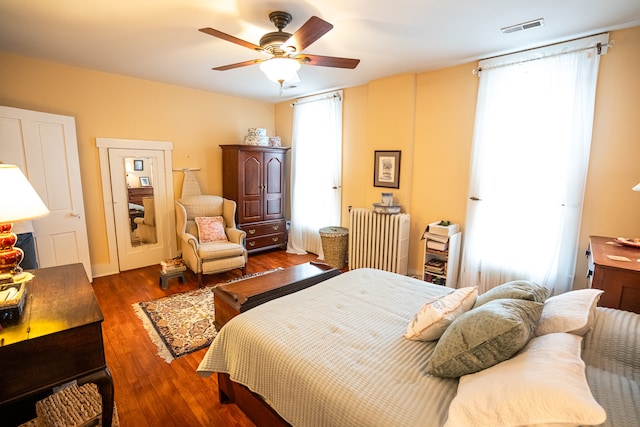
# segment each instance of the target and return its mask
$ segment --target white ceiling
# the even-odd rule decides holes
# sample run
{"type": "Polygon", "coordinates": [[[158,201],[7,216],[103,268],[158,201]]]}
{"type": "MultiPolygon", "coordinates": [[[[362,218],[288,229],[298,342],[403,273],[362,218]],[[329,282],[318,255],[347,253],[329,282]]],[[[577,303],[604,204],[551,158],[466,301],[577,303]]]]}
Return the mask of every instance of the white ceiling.
{"type": "Polygon", "coordinates": [[[361,85],[378,78],[408,72],[422,72],[610,30],[640,25],[640,0],[310,0],[0,0],[0,50],[62,63],[263,101],[276,102],[333,89],[361,85]],[[284,30],[293,34],[310,16],[315,15],[333,24],[334,28],[306,49],[305,53],[362,59],[356,70],[303,66],[299,72],[301,80],[281,95],[277,84],[268,80],[256,65],[225,71],[212,71],[213,67],[264,57],[246,48],[199,32],[198,28],[211,27],[258,45],[261,35],[276,30],[267,17],[274,9],[292,13],[294,19],[284,30]],[[544,27],[508,34],[501,33],[500,28],[539,18],[545,19],[544,27]]]}

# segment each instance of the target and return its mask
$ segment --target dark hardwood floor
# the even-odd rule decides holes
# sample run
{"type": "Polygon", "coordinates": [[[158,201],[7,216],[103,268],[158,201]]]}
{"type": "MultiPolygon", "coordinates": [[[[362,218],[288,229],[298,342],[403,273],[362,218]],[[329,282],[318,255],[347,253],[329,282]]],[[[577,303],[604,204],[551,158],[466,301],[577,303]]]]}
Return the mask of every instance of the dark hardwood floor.
{"type": "MultiPolygon", "coordinates": [[[[160,265],[123,272],[116,275],[94,278],[93,287],[104,316],[103,330],[107,362],[113,377],[115,388],[115,399],[121,426],[226,426],[246,427],[254,425],[234,404],[219,404],[216,377],[202,378],[195,371],[205,353],[206,349],[181,357],[169,364],[157,356],[157,348],[149,339],[147,334],[132,308],[132,304],[176,293],[188,291],[197,287],[195,276],[187,271],[187,284],[181,284],[178,279],[172,279],[167,290],[162,290],[159,283],[160,265]]],[[[315,255],[290,255],[280,249],[250,256],[247,266],[247,274],[279,267],[288,267],[315,260],[315,255]]],[[[241,276],[240,269],[214,275],[204,276],[204,286],[211,285],[241,276]]]]}

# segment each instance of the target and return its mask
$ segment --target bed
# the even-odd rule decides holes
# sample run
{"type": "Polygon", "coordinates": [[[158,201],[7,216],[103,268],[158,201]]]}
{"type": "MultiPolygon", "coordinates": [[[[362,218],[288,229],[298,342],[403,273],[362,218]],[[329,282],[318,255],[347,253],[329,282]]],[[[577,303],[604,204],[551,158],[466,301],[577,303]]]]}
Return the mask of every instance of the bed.
{"type": "MultiPolygon", "coordinates": [[[[493,402],[485,400],[488,393],[482,393],[482,399],[462,397],[503,377],[503,363],[459,378],[426,374],[441,339],[430,341],[407,339],[408,326],[427,301],[438,301],[453,294],[453,290],[392,273],[370,269],[357,269],[340,275],[307,289],[263,304],[234,318],[221,329],[198,367],[200,376],[218,375],[221,401],[232,400],[258,425],[329,426],[461,426],[466,412],[484,411],[485,406],[502,416],[505,412],[523,412],[512,402],[493,402]],[[463,418],[452,416],[450,409],[457,408],[463,418]],[[504,411],[498,410],[500,404],[507,404],[504,411]]],[[[546,351],[546,340],[568,338],[586,362],[586,379],[575,382],[579,387],[583,383],[588,395],[577,402],[569,400],[563,404],[573,406],[572,412],[588,413],[604,425],[633,425],[640,417],[640,315],[609,309],[595,309],[595,302],[589,316],[590,326],[579,335],[567,333],[552,333],[530,340],[526,347],[506,362],[522,362],[509,365],[509,379],[499,381],[498,392],[523,385],[518,375],[529,375],[532,370],[522,358],[534,341],[546,351]]],[[[558,367],[584,377],[585,362],[570,360],[571,368],[558,367]]],[[[564,390],[544,391],[542,399],[558,406],[553,393],[567,394],[564,390]]],[[[482,426],[482,417],[472,413],[474,423],[482,426]]],[[[525,394],[519,397],[527,402],[532,396],[525,394]]],[[[544,354],[532,346],[531,354],[544,354]]],[[[510,419],[501,419],[500,424],[509,425],[510,419]]],[[[551,354],[564,354],[564,348],[551,354]]],[[[522,392],[516,389],[510,396],[522,392]]]]}

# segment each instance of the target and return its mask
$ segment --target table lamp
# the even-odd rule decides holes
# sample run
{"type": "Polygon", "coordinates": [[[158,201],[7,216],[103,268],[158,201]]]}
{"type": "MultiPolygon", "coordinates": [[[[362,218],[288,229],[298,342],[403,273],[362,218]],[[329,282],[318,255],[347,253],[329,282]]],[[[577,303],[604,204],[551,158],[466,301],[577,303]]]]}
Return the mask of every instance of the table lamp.
{"type": "Polygon", "coordinates": [[[16,165],[0,164],[0,187],[5,189],[5,197],[0,208],[0,277],[11,277],[21,271],[19,265],[23,257],[22,249],[13,247],[18,237],[11,231],[13,222],[35,219],[47,215],[49,211],[35,190],[20,169],[16,165]]]}

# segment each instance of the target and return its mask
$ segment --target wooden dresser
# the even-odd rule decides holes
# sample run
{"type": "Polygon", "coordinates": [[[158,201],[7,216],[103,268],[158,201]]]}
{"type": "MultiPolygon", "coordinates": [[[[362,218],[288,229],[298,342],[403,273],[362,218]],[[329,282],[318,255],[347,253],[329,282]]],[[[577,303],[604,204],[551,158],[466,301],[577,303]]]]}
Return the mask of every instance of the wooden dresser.
{"type": "Polygon", "coordinates": [[[599,301],[599,306],[614,308],[640,313],[640,261],[640,249],[620,245],[614,242],[614,238],[597,236],[590,236],[590,248],[587,252],[588,260],[588,270],[587,275],[590,287],[605,290],[599,301]],[[631,261],[623,261],[612,259],[609,257],[625,257],[631,261]]]}
{"type": "Polygon", "coordinates": [[[153,187],[135,187],[133,188],[128,188],[128,202],[133,204],[142,205],[142,197],[153,197],[153,187]]]}
{"type": "Polygon", "coordinates": [[[34,270],[35,277],[27,286],[27,295],[23,313],[15,323],[5,324],[0,333],[1,342],[0,351],[0,408],[5,408],[33,396],[74,380],[80,385],[89,382],[95,383],[103,399],[102,426],[111,426],[114,396],[112,378],[106,364],[102,332],[103,315],[82,264],[75,264],[34,270]]]}
{"type": "Polygon", "coordinates": [[[223,169],[223,197],[236,201],[237,205],[237,222],[239,227],[247,233],[246,246],[249,253],[275,248],[285,249],[287,244],[287,231],[285,215],[286,191],[287,182],[286,175],[286,154],[289,148],[281,148],[246,145],[221,145],[223,169]]]}

